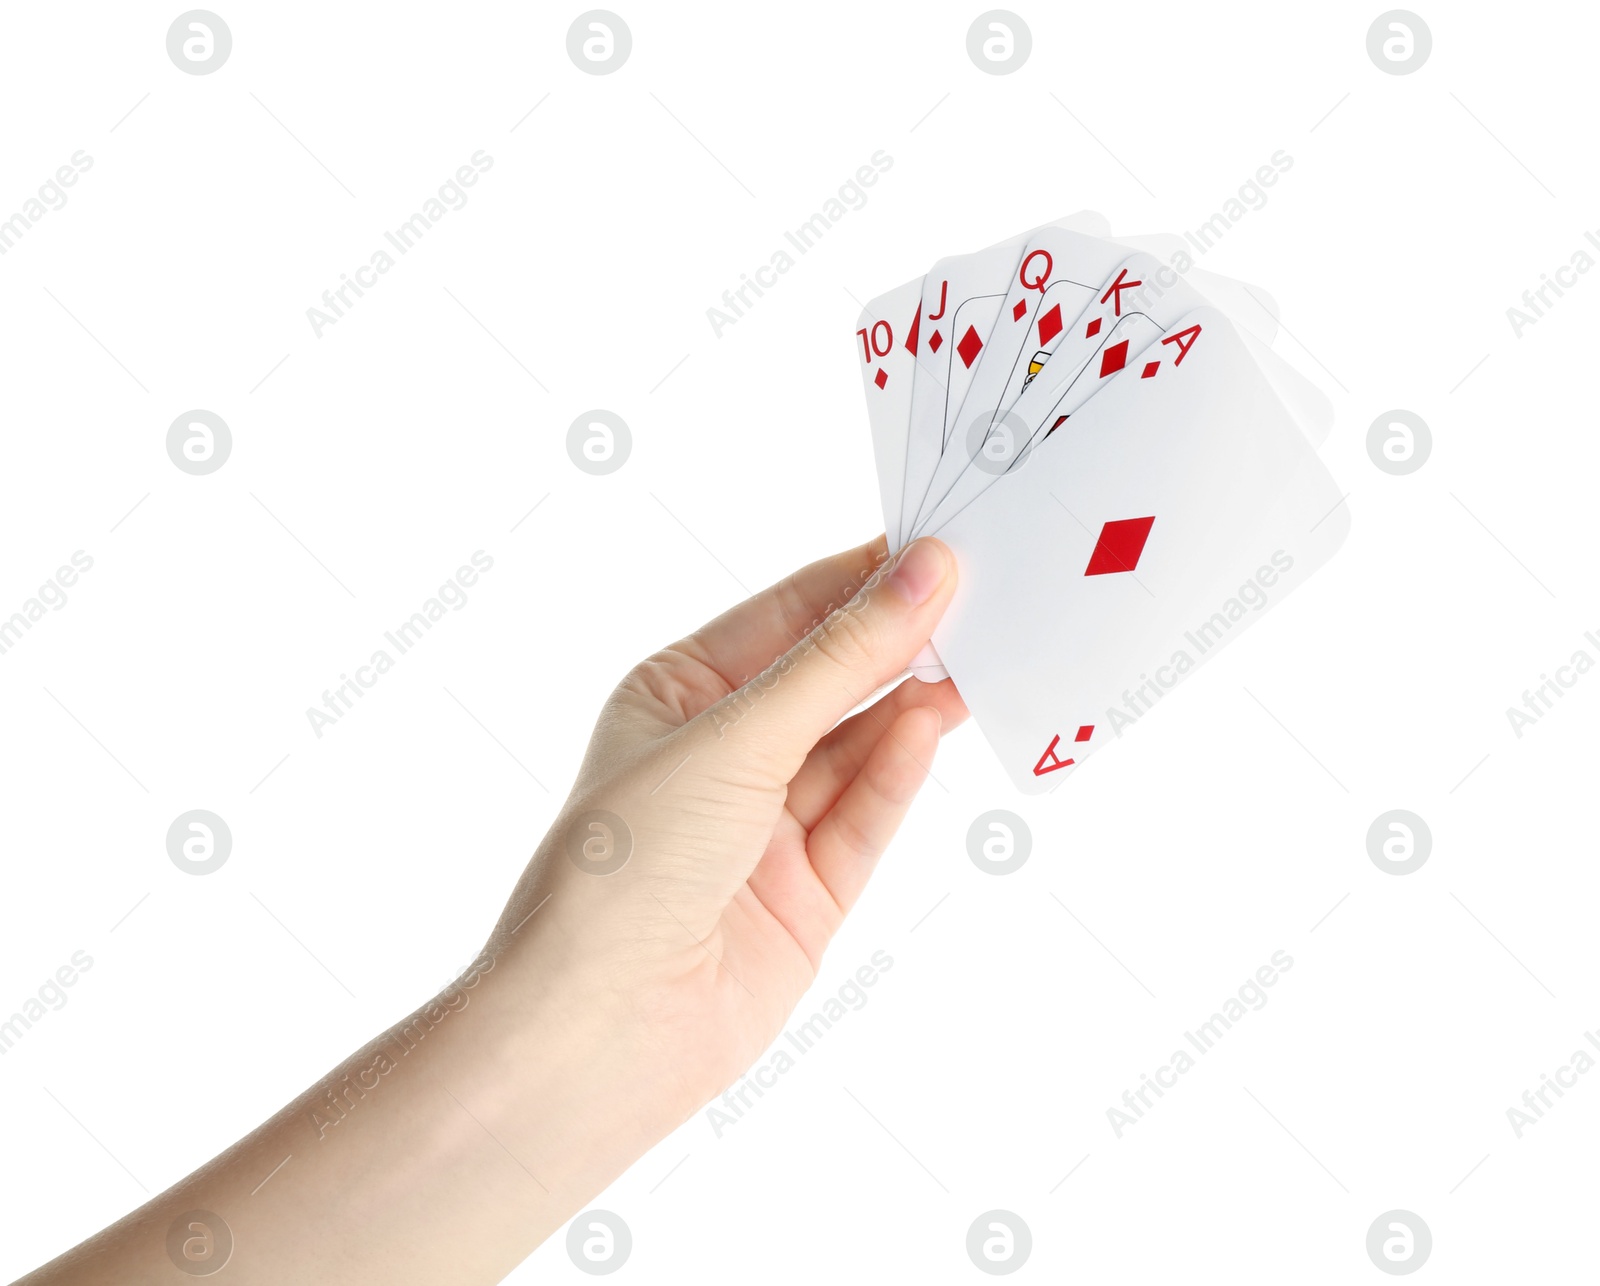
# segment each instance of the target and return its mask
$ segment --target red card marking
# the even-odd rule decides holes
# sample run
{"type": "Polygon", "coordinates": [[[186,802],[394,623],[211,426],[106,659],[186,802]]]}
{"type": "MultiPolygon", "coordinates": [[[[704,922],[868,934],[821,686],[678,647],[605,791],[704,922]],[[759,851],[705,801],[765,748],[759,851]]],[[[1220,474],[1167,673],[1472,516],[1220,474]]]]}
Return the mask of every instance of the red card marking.
{"type": "Polygon", "coordinates": [[[974,328],[970,325],[957,346],[957,351],[965,365],[970,368],[977,357],[983,346],[983,341],[974,328]]]}
{"type": "Polygon", "coordinates": [[[874,382],[881,390],[885,387],[888,378],[885,369],[880,368],[877,372],[874,378],[874,382]]]}
{"type": "Polygon", "coordinates": [[[1162,345],[1175,343],[1179,345],[1179,354],[1174,360],[1174,366],[1179,365],[1197,340],[1201,332],[1200,324],[1195,324],[1171,336],[1162,339],[1162,345]]]}
{"type": "Polygon", "coordinates": [[[1100,378],[1102,378],[1121,370],[1126,363],[1129,346],[1129,340],[1124,340],[1103,350],[1100,378]]]}
{"type": "Polygon", "coordinates": [[[1056,756],[1055,750],[1060,741],[1060,735],[1056,734],[1034,767],[1033,772],[1035,776],[1041,776],[1071,765],[1076,761],[1070,758],[1062,760],[1056,756]]]}
{"type": "Polygon", "coordinates": [[[1096,316],[1087,326],[1084,333],[1086,338],[1094,336],[1098,334],[1102,326],[1102,318],[1096,316]]]}
{"type": "Polygon", "coordinates": [[[1013,315],[1014,321],[1020,321],[1027,311],[1027,304],[1025,300],[1018,300],[1013,309],[1013,315]]]}
{"type": "Polygon", "coordinates": [[[1063,328],[1060,305],[1056,304],[1039,319],[1038,326],[1039,341],[1041,345],[1049,343],[1063,328]]]}
{"type": "Polygon", "coordinates": [[[930,337],[928,344],[930,351],[936,353],[943,344],[943,337],[941,331],[935,330],[930,337]]]}
{"type": "Polygon", "coordinates": [[[1155,518],[1152,516],[1104,523],[1084,576],[1090,576],[1133,571],[1138,563],[1155,518]]]}
{"type": "MultiPolygon", "coordinates": [[[[1033,769],[1034,776],[1040,776],[1074,764],[1075,760],[1070,758],[1063,760],[1056,755],[1055,751],[1061,740],[1060,734],[1056,734],[1033,769]]],[[[1093,731],[1093,725],[1084,725],[1079,728],[1075,737],[1075,742],[1081,743],[1089,740],[1093,731]]]]}
{"type": "Polygon", "coordinates": [[[1101,304],[1114,297],[1114,315],[1121,317],[1120,304],[1120,297],[1121,291],[1138,287],[1142,285],[1142,279],[1124,283],[1124,279],[1128,274],[1128,269],[1124,268],[1117,277],[1100,300],[1101,304]]]}
{"type": "Polygon", "coordinates": [[[917,351],[919,336],[921,316],[921,309],[919,304],[905,342],[905,347],[907,351],[915,355],[917,351]]]}

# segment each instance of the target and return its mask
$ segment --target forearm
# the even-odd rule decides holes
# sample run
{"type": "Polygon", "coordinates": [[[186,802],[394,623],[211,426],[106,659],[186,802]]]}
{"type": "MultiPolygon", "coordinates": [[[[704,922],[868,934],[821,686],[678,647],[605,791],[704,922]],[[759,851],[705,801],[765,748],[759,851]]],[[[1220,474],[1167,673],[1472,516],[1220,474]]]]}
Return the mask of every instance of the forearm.
{"type": "MultiPolygon", "coordinates": [[[[676,1123],[640,1095],[642,1051],[626,1049],[625,1030],[604,990],[567,977],[553,986],[546,965],[512,949],[482,959],[459,983],[363,1048],[244,1139],[160,1196],[68,1254],[22,1280],[30,1286],[174,1281],[168,1232],[184,1214],[200,1210],[220,1217],[234,1245],[226,1279],[237,1283],[496,1283],[676,1123]]],[[[191,1252],[205,1254],[205,1233],[195,1228],[191,1252]]]]}

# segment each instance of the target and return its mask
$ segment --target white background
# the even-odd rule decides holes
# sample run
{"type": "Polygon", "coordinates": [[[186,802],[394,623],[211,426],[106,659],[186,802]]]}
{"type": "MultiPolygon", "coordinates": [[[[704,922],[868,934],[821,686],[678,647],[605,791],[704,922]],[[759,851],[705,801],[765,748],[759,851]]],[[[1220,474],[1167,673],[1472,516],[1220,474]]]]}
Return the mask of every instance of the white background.
{"type": "MultiPolygon", "coordinates": [[[[1349,495],[1354,532],[1331,566],[1047,800],[1016,797],[974,729],[948,741],[923,798],[822,968],[820,998],[882,948],[895,965],[854,1012],[722,1138],[696,1117],[597,1200],[634,1230],[625,1279],[982,1281],[963,1244],[980,1211],[1014,1210],[1034,1233],[1022,1280],[1147,1281],[1206,1272],[1245,1282],[1381,1280],[1363,1248],[1369,1223],[1396,1206],[1423,1216],[1436,1243],[1423,1275],[1450,1281],[1544,1280],[1589,1262],[1599,1075],[1589,1075],[1519,1140],[1505,1112],[1600,1024],[1593,960],[1592,732],[1600,678],[1587,676],[1519,740],[1504,714],[1600,627],[1593,577],[1593,342],[1600,283],[1586,277],[1519,340],[1504,313],[1600,225],[1590,127],[1597,16],[1576,6],[1424,8],[1434,53],[1415,75],[1379,72],[1364,45],[1378,5],[1024,6],[1034,52],[1014,75],[982,74],[964,47],[979,4],[648,5],[623,9],[634,52],[615,75],[583,75],[565,52],[575,7],[464,4],[445,9],[226,4],[234,52],[214,75],[183,75],[164,50],[177,5],[11,6],[0,51],[0,219],[82,148],[94,166],[0,262],[0,615],[10,615],[79,548],[95,566],[0,662],[4,880],[0,1015],[13,1011],[80,948],[95,965],[0,1061],[2,1278],[42,1262],[188,1173],[441,985],[471,957],[572,776],[598,703],[633,661],[803,562],[866,538],[881,525],[851,333],[861,301],[931,264],[1087,206],[1125,233],[1194,230],[1281,148],[1294,166],[1202,262],[1273,291],[1288,327],[1277,348],[1332,395],[1340,415],[1323,453],[1349,495]],[[1223,1043],[1120,1140],[1105,1112],[1279,948],[1295,966],[1223,1043]],[[479,548],[495,565],[456,611],[319,740],[304,714],[479,548]],[[855,210],[719,340],[704,314],[881,148],[894,164],[855,210]],[[305,315],[480,148],[495,162],[456,209],[320,339],[305,315]],[[620,473],[589,478],[566,458],[567,425],[594,406],[623,416],[635,449],[620,473]],[[1366,427],[1393,406],[1422,415],[1436,443],[1419,473],[1390,478],[1367,459],[1366,427]],[[167,860],[167,825],[193,807],[223,815],[235,836],[228,864],[196,879],[167,860]],[[223,416],[235,446],[220,472],[192,478],[166,458],[166,427],[191,407],[223,416]],[[965,853],[972,818],[1002,806],[1026,817],[1035,848],[1017,874],[988,876],[965,853]],[[1366,856],[1367,826],[1391,807],[1425,817],[1435,849],[1417,874],[1385,875],[1366,856]]],[[[556,1236],[512,1280],[583,1280],[556,1236]]]]}

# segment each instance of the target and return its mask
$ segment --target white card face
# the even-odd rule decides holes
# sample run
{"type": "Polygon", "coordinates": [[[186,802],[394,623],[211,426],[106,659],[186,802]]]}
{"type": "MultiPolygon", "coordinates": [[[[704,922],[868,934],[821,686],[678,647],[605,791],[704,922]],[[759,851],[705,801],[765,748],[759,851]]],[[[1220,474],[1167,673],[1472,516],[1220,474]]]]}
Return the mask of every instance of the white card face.
{"type": "Polygon", "coordinates": [[[955,351],[950,359],[950,372],[943,421],[943,446],[947,447],[953,432],[959,411],[964,404],[983,353],[987,351],[988,336],[992,333],[1000,302],[995,296],[982,296],[963,301],[956,309],[948,329],[955,351]]]}
{"type": "Polygon", "coordinates": [[[1145,346],[1160,339],[1168,324],[1206,304],[1204,299],[1170,274],[1161,275],[1161,264],[1143,252],[1122,258],[1095,287],[1089,303],[1056,339],[1059,346],[1047,357],[1024,355],[1015,374],[1020,394],[1012,404],[997,409],[994,424],[980,436],[982,417],[964,412],[962,420],[974,428],[941,462],[930,496],[939,490],[939,477],[950,477],[937,504],[926,506],[914,534],[933,534],[1060,426],[1062,418],[1073,413],[1141,356],[1145,346]]]}
{"type": "Polygon", "coordinates": [[[986,346],[1009,276],[1023,245],[1020,238],[972,255],[940,260],[923,279],[920,308],[911,338],[916,362],[908,430],[900,530],[893,546],[897,550],[910,536],[910,528],[945,447],[948,426],[954,422],[973,370],[986,346]]]}
{"type": "Polygon", "coordinates": [[[1241,567],[1274,569],[1269,605],[1332,555],[1348,526],[1336,486],[1222,314],[1207,306],[1183,317],[1166,338],[1192,334],[1180,363],[1168,344],[1154,374],[1135,362],[1095,396],[1050,440],[940,530],[960,561],[960,587],[933,640],[973,715],[1018,789],[1031,794],[1049,790],[1082,761],[1147,711],[1136,698],[1144,690],[1150,704],[1239,632],[1219,629],[1211,620],[1241,590],[1241,567]],[[1281,542],[1283,554],[1275,565],[1262,540],[1281,542]]]}
{"type": "Polygon", "coordinates": [[[886,534],[892,541],[898,538],[915,359],[907,337],[920,307],[922,283],[918,278],[868,302],[857,320],[856,355],[860,362],[886,534]]]}

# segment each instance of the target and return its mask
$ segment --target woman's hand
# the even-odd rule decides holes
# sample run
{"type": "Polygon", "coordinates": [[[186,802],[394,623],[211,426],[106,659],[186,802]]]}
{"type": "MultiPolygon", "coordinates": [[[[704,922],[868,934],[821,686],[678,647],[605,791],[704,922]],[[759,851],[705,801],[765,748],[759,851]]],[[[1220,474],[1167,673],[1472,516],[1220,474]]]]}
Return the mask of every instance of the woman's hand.
{"type": "Polygon", "coordinates": [[[815,977],[824,949],[855,902],[927,774],[941,734],[966,717],[953,684],[909,680],[841,724],[848,712],[901,672],[929,637],[955,590],[955,561],[938,540],[917,541],[889,563],[881,539],[804,568],[637,666],[613,693],[600,717],[570,799],[506,909],[489,950],[502,951],[530,913],[544,940],[562,944],[552,972],[612,994],[621,1007],[615,1017],[659,1058],[662,1119],[675,1125],[731,1083],[768,1046],[815,977]]]}
{"type": "Polygon", "coordinates": [[[346,1286],[496,1283],[647,1150],[732,1081],[775,1039],[926,775],[940,734],[966,715],[953,686],[910,680],[842,724],[839,719],[906,668],[955,592],[953,558],[937,540],[918,541],[886,564],[882,540],[806,568],[636,667],[604,706],[573,793],[524,874],[482,954],[455,984],[351,1056],[250,1135],[143,1207],[25,1279],[28,1286],[171,1281],[222,1271],[238,1286],[333,1282],[346,1286]]]}

